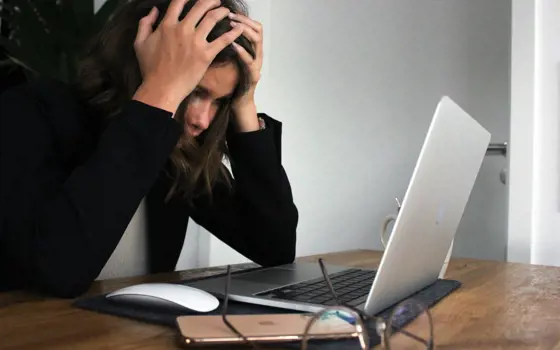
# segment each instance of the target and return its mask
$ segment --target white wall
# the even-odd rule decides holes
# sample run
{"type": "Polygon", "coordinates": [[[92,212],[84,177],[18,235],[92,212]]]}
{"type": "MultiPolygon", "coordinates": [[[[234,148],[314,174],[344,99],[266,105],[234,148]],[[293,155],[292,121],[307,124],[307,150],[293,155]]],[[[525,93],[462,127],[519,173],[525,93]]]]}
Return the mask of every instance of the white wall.
{"type": "MultiPolygon", "coordinates": [[[[503,18],[503,9],[509,9],[507,1],[463,0],[402,0],[398,1],[366,0],[281,0],[252,0],[263,9],[269,8],[271,16],[257,15],[265,18],[265,41],[272,44],[265,53],[269,57],[267,82],[259,88],[265,97],[259,102],[259,109],[284,122],[283,153],[284,163],[292,184],[296,203],[300,212],[297,254],[302,255],[360,248],[381,248],[377,232],[382,218],[395,210],[394,197],[402,198],[438,99],[444,94],[449,94],[476,116],[509,113],[508,36],[502,38],[501,23],[494,23],[493,16],[503,18]]],[[[215,239],[210,239],[211,245],[209,261],[224,263],[243,259],[215,239]]]]}
{"type": "Polygon", "coordinates": [[[145,201],[142,201],[128,226],[119,243],[98,277],[100,279],[115,278],[129,276],[141,275],[147,273],[147,262],[146,243],[147,239],[146,232],[145,201]]]}
{"type": "Polygon", "coordinates": [[[103,5],[106,0],[94,0],[94,10],[95,12],[103,5]]]}
{"type": "Polygon", "coordinates": [[[560,0],[513,0],[512,67],[512,117],[510,171],[511,175],[510,200],[509,242],[508,259],[512,261],[560,266],[560,164],[560,20],[560,0]]]}
{"type": "Polygon", "coordinates": [[[534,194],[535,210],[535,221],[534,240],[532,246],[532,263],[541,264],[548,264],[560,266],[560,133],[560,41],[560,0],[537,0],[536,25],[536,85],[535,94],[536,98],[535,115],[535,190],[534,194]]]}

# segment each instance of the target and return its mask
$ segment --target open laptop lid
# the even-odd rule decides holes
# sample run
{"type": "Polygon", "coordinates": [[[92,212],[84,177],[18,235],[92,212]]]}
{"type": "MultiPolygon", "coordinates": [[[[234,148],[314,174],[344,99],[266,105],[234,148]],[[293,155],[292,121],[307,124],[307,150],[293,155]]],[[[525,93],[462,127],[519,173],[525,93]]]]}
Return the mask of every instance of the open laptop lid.
{"type": "Polygon", "coordinates": [[[377,272],[365,309],[366,313],[373,314],[434,282],[438,277],[462,216],[483,161],[490,139],[490,133],[451,99],[445,95],[438,104],[428,131],[399,213],[377,272]]]}

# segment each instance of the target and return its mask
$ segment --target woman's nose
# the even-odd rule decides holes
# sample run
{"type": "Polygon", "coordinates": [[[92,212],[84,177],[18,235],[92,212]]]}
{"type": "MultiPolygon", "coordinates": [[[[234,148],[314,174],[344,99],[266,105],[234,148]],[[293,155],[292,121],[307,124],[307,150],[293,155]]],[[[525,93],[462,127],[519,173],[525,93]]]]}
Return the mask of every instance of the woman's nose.
{"type": "Polygon", "coordinates": [[[212,102],[207,100],[199,100],[193,107],[193,114],[191,123],[195,125],[198,128],[202,130],[206,130],[209,126],[213,117],[212,102]]]}

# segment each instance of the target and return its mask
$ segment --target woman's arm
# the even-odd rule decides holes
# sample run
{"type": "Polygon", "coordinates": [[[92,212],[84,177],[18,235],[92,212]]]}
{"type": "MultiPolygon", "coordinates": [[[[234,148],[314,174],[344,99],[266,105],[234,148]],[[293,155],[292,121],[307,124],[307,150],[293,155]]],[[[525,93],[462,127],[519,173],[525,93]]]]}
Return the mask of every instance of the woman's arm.
{"type": "Polygon", "coordinates": [[[228,145],[231,155],[231,165],[234,179],[232,191],[223,184],[214,189],[212,201],[207,198],[197,200],[191,214],[192,219],[205,228],[215,236],[246,257],[263,266],[270,266],[293,262],[296,249],[296,231],[298,220],[298,211],[294,203],[290,183],[281,162],[281,124],[265,115],[259,114],[266,122],[266,129],[252,132],[231,132],[228,136],[228,145]]]}
{"type": "Polygon", "coordinates": [[[64,105],[57,112],[55,126],[52,122],[53,117],[45,114],[50,109],[33,96],[38,92],[28,87],[22,87],[3,93],[0,102],[0,170],[0,262],[7,263],[21,271],[18,281],[22,284],[60,297],[72,297],[85,292],[98,275],[118,243],[143,197],[148,191],[178,140],[182,129],[169,112],[134,100],[128,102],[103,133],[93,154],[81,165],[74,169],[67,169],[60,156],[62,150],[55,147],[61,139],[55,137],[55,131],[67,128],[84,116],[76,114],[70,106],[64,106],[67,101],[53,102],[64,105]]]}

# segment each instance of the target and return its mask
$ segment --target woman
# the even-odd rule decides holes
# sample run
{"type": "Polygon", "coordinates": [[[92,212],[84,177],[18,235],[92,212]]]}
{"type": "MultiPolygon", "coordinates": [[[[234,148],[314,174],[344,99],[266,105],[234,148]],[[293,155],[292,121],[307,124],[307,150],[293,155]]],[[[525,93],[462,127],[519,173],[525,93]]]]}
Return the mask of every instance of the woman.
{"type": "Polygon", "coordinates": [[[243,4],[233,0],[133,0],[125,5],[88,47],[80,69],[79,83],[71,87],[55,81],[41,80],[15,88],[3,94],[0,101],[1,123],[0,254],[0,289],[29,288],[60,297],[74,297],[86,291],[99,274],[117,245],[141,201],[145,197],[148,214],[148,246],[149,272],[173,271],[180,253],[189,217],[227,244],[256,263],[266,266],[292,262],[294,258],[298,213],[293,201],[289,182],[281,163],[281,124],[264,114],[257,114],[254,95],[262,62],[262,30],[260,25],[246,16],[243,4]],[[224,156],[230,160],[233,178],[222,162],[224,156]]]}

